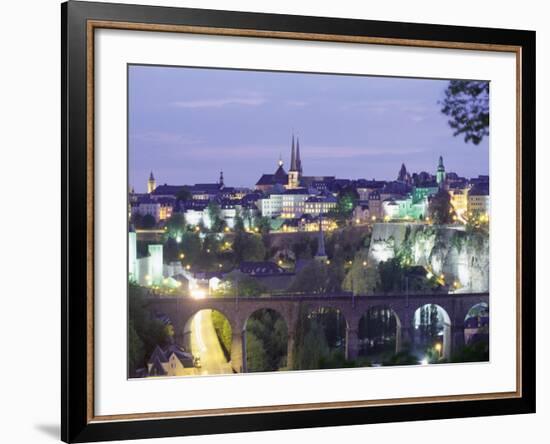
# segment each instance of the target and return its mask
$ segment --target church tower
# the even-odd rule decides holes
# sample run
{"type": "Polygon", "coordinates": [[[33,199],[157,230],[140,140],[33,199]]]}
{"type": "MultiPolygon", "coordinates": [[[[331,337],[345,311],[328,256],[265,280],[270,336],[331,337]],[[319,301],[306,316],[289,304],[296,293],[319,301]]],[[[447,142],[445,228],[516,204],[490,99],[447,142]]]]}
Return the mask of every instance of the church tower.
{"type": "Polygon", "coordinates": [[[219,185],[219,188],[222,189],[224,188],[224,182],[223,171],[220,171],[219,182],[218,181],[219,185]]]}
{"type": "Polygon", "coordinates": [[[303,173],[300,155],[300,146],[299,139],[297,136],[296,151],[296,166],[298,171],[301,177],[303,174],[303,173]]]}
{"type": "Polygon", "coordinates": [[[437,166],[436,180],[439,187],[442,188],[445,184],[446,178],[446,174],[442,156],[440,156],[439,159],[438,168],[437,166]]]}
{"type": "Polygon", "coordinates": [[[325,246],[323,230],[322,225],[322,218],[323,217],[319,216],[319,223],[318,240],[317,251],[315,255],[315,260],[319,261],[320,262],[326,262],[328,258],[325,250],[325,246]]]}
{"type": "MultiPolygon", "coordinates": [[[[300,172],[298,168],[297,157],[296,152],[294,134],[292,137],[291,155],[291,159],[290,168],[288,174],[288,183],[287,188],[290,189],[299,188],[299,178],[300,172]]],[[[299,160],[299,154],[298,157],[299,160]]]]}
{"type": "Polygon", "coordinates": [[[156,188],[156,182],[152,171],[151,171],[147,184],[147,193],[152,193],[156,188]]]}

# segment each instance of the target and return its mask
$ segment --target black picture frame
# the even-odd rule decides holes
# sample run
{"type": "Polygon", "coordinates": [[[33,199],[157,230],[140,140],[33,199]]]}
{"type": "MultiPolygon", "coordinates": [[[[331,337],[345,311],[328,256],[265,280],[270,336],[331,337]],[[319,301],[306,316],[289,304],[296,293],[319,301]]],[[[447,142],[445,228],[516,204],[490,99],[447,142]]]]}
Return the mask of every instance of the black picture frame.
{"type": "Polygon", "coordinates": [[[535,103],[535,32],[528,31],[420,24],[253,13],[69,1],[61,5],[62,102],[62,173],[61,177],[62,189],[62,388],[61,435],[64,442],[83,442],[301,428],[498,415],[535,413],[535,103]],[[458,42],[491,45],[510,45],[520,48],[521,64],[519,72],[521,79],[521,157],[517,159],[520,166],[521,224],[520,240],[521,292],[520,322],[521,354],[520,367],[521,396],[511,398],[382,405],[348,408],[325,408],[317,410],[258,412],[203,416],[107,421],[96,421],[90,414],[90,364],[88,355],[93,326],[88,298],[89,286],[89,188],[91,183],[87,179],[90,166],[87,150],[89,142],[87,96],[87,79],[90,74],[87,63],[88,24],[90,20],[235,29],[340,36],[348,36],[419,41],[458,42]]]}

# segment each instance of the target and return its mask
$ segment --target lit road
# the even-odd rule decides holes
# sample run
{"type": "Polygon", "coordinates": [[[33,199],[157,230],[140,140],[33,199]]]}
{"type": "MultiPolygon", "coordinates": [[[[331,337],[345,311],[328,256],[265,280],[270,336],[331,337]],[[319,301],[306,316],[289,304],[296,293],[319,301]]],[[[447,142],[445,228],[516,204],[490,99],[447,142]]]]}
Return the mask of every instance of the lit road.
{"type": "Polygon", "coordinates": [[[201,368],[197,368],[197,374],[201,375],[224,374],[232,373],[231,366],[227,361],[219,342],[212,322],[211,310],[202,310],[197,313],[193,319],[191,326],[191,349],[193,356],[200,356],[201,368]]]}

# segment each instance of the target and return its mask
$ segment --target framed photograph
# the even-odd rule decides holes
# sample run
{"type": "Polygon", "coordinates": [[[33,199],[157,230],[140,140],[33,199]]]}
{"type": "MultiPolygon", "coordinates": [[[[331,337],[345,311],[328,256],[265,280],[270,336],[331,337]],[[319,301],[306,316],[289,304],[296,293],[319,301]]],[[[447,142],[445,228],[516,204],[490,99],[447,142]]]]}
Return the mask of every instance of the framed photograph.
{"type": "Polygon", "coordinates": [[[526,413],[535,412],[535,32],[525,31],[68,1],[62,5],[62,349],[62,440],[80,442],[526,413]]]}

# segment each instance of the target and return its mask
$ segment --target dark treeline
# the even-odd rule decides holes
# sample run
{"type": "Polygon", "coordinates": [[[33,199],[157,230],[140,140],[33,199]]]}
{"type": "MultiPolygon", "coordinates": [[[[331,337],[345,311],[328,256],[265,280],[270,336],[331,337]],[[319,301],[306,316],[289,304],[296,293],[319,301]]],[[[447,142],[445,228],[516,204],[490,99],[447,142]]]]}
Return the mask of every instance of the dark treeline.
{"type": "Polygon", "coordinates": [[[246,354],[247,370],[250,372],[256,372],[275,371],[286,367],[288,336],[287,326],[284,320],[276,311],[269,309],[263,309],[257,311],[251,315],[246,324],[246,354]]]}

